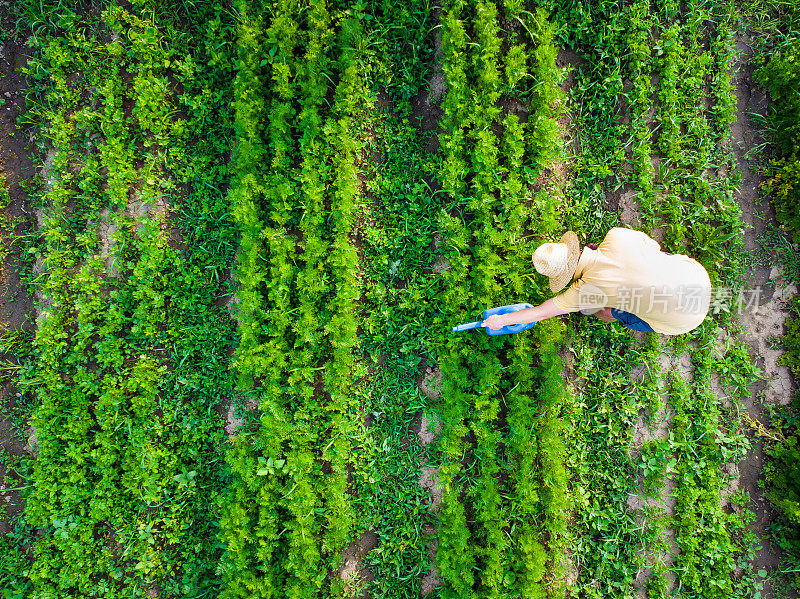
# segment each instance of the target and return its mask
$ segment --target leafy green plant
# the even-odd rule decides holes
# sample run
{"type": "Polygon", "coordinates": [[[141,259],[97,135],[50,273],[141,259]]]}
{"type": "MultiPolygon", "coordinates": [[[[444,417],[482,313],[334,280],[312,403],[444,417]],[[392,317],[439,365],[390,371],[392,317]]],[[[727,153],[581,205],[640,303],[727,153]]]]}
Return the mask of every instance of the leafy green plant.
{"type": "MultiPolygon", "coordinates": [[[[800,559],[800,494],[798,466],[798,458],[800,454],[800,442],[796,430],[796,423],[791,420],[796,419],[791,408],[783,408],[783,414],[774,414],[773,419],[777,421],[779,434],[771,439],[767,446],[767,452],[770,458],[764,469],[768,497],[780,514],[779,518],[772,526],[774,536],[778,544],[795,563],[800,559]],[[787,420],[784,415],[790,415],[787,420]]],[[[794,584],[796,588],[800,588],[800,579],[795,573],[794,584]]]]}
{"type": "Polygon", "coordinates": [[[365,84],[363,6],[340,11],[316,1],[306,10],[287,2],[280,3],[270,19],[263,7],[241,4],[238,51],[241,67],[234,85],[239,153],[229,196],[242,237],[238,268],[242,341],[236,363],[242,392],[257,396],[261,408],[260,428],[235,445],[228,458],[234,473],[222,520],[222,537],[227,547],[222,566],[224,597],[269,596],[274,589],[299,599],[319,592],[342,593],[342,583],[332,575],[340,566],[341,554],[353,535],[353,506],[347,490],[351,435],[356,405],[352,395],[356,339],[356,306],[361,284],[355,273],[358,253],[351,241],[359,192],[356,166],[358,113],[372,108],[365,84]],[[257,491],[259,499],[254,505],[248,493],[257,491]]]}
{"type": "Polygon", "coordinates": [[[669,440],[649,440],[644,443],[642,447],[639,465],[639,469],[643,477],[643,484],[645,492],[652,494],[658,491],[663,484],[665,475],[668,469],[669,445],[669,440]]]}
{"type": "Polygon", "coordinates": [[[763,187],[766,192],[773,195],[777,217],[791,228],[794,243],[800,242],[800,215],[798,208],[800,204],[800,159],[793,157],[776,159],[771,162],[771,166],[775,174],[769,179],[763,183],[763,187]]]}
{"type": "MultiPolygon", "coordinates": [[[[800,317],[800,298],[795,298],[789,303],[792,313],[792,318],[788,319],[786,325],[786,332],[782,338],[782,343],[784,347],[784,352],[779,359],[780,363],[790,368],[795,376],[800,376],[800,317]]],[[[795,408],[799,407],[800,400],[796,394],[792,402],[795,408]]]]}
{"type": "MultiPolygon", "coordinates": [[[[551,357],[562,331],[553,321],[503,346],[482,336],[438,341],[438,354],[444,379],[441,446],[443,454],[440,479],[444,488],[437,567],[445,582],[444,596],[463,596],[472,592],[497,597],[510,585],[518,585],[527,596],[543,596],[560,585],[569,500],[560,408],[566,397],[559,360],[551,357]],[[543,356],[532,374],[526,356],[532,351],[543,356]],[[508,430],[497,423],[504,405],[508,408],[508,430]],[[507,483],[501,475],[506,468],[514,473],[507,483]],[[474,570],[479,569],[486,575],[476,578],[474,570]],[[545,563],[554,565],[546,575],[545,563]],[[509,527],[511,535],[498,534],[509,527]]],[[[479,2],[473,12],[457,2],[445,13],[442,45],[447,91],[442,104],[444,129],[439,177],[445,193],[443,223],[450,269],[444,273],[443,301],[450,315],[443,325],[448,327],[455,315],[480,310],[499,303],[499,281],[504,281],[512,292],[525,297],[533,292],[524,271],[530,267],[530,227],[544,238],[558,225],[553,202],[543,199],[539,210],[529,211],[524,200],[529,182],[555,158],[559,101],[553,31],[542,10],[519,18],[535,49],[530,55],[526,48],[513,49],[525,39],[520,29],[510,36],[510,49],[503,62],[498,46],[499,23],[495,7],[479,2]],[[503,115],[498,102],[503,92],[531,98],[531,115],[525,124],[513,114],[503,115]],[[491,130],[495,123],[503,125],[500,140],[491,130]],[[528,73],[522,73],[521,57],[526,56],[528,73]]]]}
{"type": "Polygon", "coordinates": [[[800,239],[800,214],[797,207],[800,202],[800,158],[796,141],[800,135],[800,101],[797,97],[796,90],[800,81],[800,45],[796,41],[781,50],[764,66],[755,75],[756,79],[770,93],[771,99],[772,140],[780,155],[771,162],[774,175],[763,184],[768,193],[774,194],[774,202],[778,218],[792,229],[792,233],[795,243],[800,239]]]}

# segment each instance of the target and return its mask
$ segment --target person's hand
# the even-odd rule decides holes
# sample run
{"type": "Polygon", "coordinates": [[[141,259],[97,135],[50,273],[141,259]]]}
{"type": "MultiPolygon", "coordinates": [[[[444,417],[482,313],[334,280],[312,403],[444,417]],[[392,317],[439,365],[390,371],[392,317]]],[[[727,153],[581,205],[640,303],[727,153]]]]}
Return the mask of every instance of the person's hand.
{"type": "Polygon", "coordinates": [[[495,314],[483,321],[482,326],[488,328],[495,330],[503,328],[505,325],[502,315],[495,314]]]}

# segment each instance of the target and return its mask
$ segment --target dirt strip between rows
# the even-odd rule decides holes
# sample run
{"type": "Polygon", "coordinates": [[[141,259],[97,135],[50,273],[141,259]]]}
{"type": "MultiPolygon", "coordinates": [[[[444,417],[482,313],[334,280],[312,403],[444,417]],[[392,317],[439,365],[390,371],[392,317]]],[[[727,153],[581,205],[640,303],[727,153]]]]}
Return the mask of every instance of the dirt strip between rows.
{"type": "MultiPolygon", "coordinates": [[[[24,110],[27,81],[18,71],[26,65],[31,50],[14,40],[14,23],[8,13],[8,2],[0,6],[0,134],[0,173],[5,179],[10,201],[0,216],[7,223],[13,223],[13,237],[20,237],[30,233],[35,221],[27,190],[33,183],[36,168],[30,156],[33,143],[32,133],[17,126],[17,119],[24,110]]],[[[4,235],[0,241],[10,253],[5,263],[0,265],[0,334],[21,329],[30,332],[34,329],[33,312],[34,298],[28,294],[26,285],[23,279],[26,266],[19,255],[25,247],[20,238],[13,242],[4,235]]],[[[23,456],[31,449],[26,428],[15,421],[12,415],[17,411],[20,390],[3,376],[0,385],[0,403],[2,410],[0,417],[0,452],[4,456],[23,456]]],[[[0,464],[0,535],[9,533],[25,505],[16,486],[22,480],[10,471],[5,464],[0,464]]]]}

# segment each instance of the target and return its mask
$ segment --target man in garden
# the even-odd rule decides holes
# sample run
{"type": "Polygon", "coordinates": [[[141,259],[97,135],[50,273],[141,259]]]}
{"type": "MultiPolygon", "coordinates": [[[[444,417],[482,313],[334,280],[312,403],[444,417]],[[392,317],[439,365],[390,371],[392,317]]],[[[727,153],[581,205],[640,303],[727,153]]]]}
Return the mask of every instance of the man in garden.
{"type": "Polygon", "coordinates": [[[492,315],[482,325],[495,330],[509,325],[530,323],[576,311],[591,314],[606,322],[618,321],[630,329],[673,335],[685,333],[700,325],[708,312],[711,298],[711,283],[706,269],[695,260],[684,255],[661,252],[658,243],[644,233],[626,228],[612,228],[598,246],[588,245],[581,250],[576,233],[568,231],[559,242],[542,244],[533,255],[534,266],[539,273],[548,276],[551,290],[556,293],[572,282],[564,292],[537,306],[502,315],[492,315]]]}

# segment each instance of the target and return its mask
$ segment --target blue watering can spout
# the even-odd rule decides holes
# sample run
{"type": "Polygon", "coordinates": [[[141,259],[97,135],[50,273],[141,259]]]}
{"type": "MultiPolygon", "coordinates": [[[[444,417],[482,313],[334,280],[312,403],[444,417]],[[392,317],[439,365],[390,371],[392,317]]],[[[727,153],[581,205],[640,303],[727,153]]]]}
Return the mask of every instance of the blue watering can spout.
{"type": "MultiPolygon", "coordinates": [[[[459,325],[452,328],[452,332],[459,332],[477,328],[481,328],[483,321],[496,314],[502,315],[533,307],[530,303],[521,303],[512,305],[497,307],[484,311],[483,316],[483,320],[459,325]]],[[[491,336],[502,335],[520,332],[531,328],[536,325],[536,321],[527,324],[509,325],[500,329],[493,329],[485,328],[486,333],[491,336]]]]}

